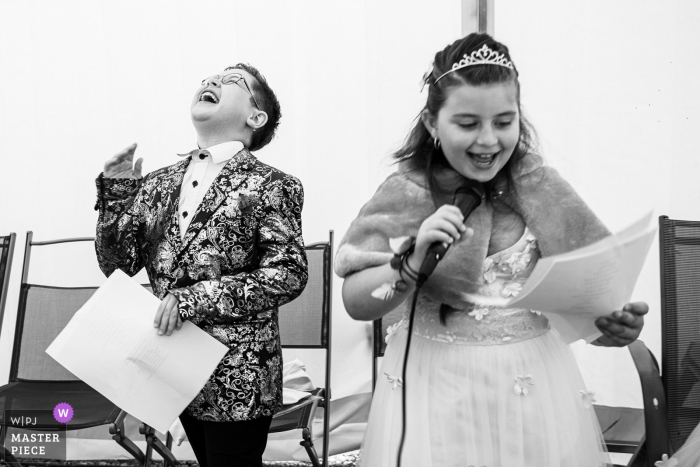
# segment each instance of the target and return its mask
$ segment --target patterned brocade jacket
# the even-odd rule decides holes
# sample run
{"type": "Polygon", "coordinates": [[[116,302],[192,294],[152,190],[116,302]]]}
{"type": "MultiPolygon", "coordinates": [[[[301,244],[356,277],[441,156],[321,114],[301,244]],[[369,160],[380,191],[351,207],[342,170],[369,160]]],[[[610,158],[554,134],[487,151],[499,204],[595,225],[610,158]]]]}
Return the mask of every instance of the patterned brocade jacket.
{"type": "Polygon", "coordinates": [[[230,348],[202,390],[185,410],[196,419],[215,421],[238,421],[273,415],[282,402],[282,358],[278,324],[278,307],[296,298],[307,283],[307,263],[301,227],[303,189],[299,180],[258,161],[247,149],[243,149],[228,162],[207,192],[181,241],[178,214],[180,187],[190,158],[151,173],[140,179],[108,179],[100,175],[97,180],[99,217],[97,226],[96,249],[100,269],[108,276],[117,268],[132,276],[145,266],[155,295],[162,300],[168,292],[178,298],[181,318],[190,321],[230,348]]]}

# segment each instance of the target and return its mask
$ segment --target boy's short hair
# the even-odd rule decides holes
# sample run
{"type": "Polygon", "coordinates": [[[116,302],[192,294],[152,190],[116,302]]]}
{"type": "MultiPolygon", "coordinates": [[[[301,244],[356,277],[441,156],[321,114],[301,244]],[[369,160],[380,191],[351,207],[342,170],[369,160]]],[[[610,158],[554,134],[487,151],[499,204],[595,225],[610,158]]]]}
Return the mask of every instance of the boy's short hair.
{"type": "Polygon", "coordinates": [[[249,64],[239,63],[226,69],[242,69],[246,71],[254,77],[255,81],[249,84],[260,108],[259,110],[266,112],[268,119],[265,125],[253,132],[251,142],[249,149],[253,151],[260,149],[269,143],[274,136],[280,121],[281,115],[281,111],[279,101],[263,75],[254,67],[249,64]]]}

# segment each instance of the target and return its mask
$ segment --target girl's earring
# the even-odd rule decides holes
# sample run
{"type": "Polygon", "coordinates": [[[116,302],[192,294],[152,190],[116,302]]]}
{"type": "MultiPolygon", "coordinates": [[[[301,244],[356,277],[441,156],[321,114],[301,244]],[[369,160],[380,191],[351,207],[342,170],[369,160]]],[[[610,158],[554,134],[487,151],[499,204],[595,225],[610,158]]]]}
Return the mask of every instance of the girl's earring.
{"type": "Polygon", "coordinates": [[[435,137],[433,141],[434,149],[436,150],[440,149],[441,144],[439,138],[435,137]]]}

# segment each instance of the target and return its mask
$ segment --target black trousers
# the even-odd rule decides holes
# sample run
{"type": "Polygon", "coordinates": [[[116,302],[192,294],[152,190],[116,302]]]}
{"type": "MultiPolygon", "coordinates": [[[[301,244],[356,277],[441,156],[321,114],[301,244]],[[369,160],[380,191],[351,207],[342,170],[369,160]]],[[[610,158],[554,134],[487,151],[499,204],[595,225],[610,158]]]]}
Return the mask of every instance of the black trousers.
{"type": "Polygon", "coordinates": [[[273,417],[262,417],[253,420],[234,422],[222,422],[200,421],[183,412],[179,417],[196,457],[200,467],[263,467],[262,456],[266,446],[269,428],[273,417]]]}

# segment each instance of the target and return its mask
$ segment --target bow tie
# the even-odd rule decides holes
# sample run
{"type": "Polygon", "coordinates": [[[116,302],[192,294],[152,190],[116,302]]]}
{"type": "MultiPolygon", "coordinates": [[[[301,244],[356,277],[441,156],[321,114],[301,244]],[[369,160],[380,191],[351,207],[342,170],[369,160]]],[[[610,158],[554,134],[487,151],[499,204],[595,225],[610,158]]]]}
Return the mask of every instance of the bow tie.
{"type": "Polygon", "coordinates": [[[210,155],[209,151],[208,151],[204,149],[195,149],[190,153],[193,159],[197,157],[201,160],[205,159],[206,157],[210,155]]]}
{"type": "Polygon", "coordinates": [[[195,149],[191,151],[192,152],[182,154],[178,154],[179,156],[184,157],[191,156],[193,159],[198,158],[203,160],[204,159],[211,154],[205,149],[195,149]]]}

